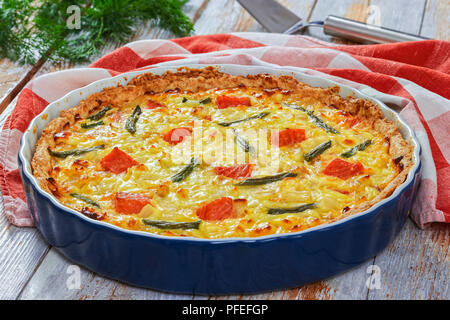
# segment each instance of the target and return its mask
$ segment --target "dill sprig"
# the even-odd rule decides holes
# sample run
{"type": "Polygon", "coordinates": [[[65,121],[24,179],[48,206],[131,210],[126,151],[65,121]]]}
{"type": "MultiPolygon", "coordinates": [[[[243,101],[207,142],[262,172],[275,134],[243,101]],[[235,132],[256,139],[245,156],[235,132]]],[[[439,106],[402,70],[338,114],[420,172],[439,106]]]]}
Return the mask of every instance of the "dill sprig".
{"type": "Polygon", "coordinates": [[[56,62],[66,61],[73,62],[87,61],[92,55],[97,54],[106,43],[122,44],[131,38],[137,27],[149,21],[153,24],[170,31],[179,36],[189,35],[193,29],[192,22],[183,14],[182,9],[187,0],[40,0],[0,0],[0,59],[5,57],[23,64],[34,64],[40,58],[46,59],[56,62]],[[80,7],[80,29],[68,29],[67,20],[73,13],[67,11],[68,7],[75,5],[80,7]]]}

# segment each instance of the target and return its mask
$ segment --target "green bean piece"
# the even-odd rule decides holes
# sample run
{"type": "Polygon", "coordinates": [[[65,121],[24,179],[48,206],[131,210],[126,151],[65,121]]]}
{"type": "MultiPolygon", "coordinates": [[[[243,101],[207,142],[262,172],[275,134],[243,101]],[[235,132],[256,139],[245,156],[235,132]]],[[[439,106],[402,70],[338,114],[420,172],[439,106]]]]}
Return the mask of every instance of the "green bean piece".
{"type": "Polygon", "coordinates": [[[101,119],[101,121],[90,123],[82,123],[81,126],[83,129],[90,129],[95,127],[98,126],[104,125],[104,123],[101,119]]]}
{"type": "Polygon", "coordinates": [[[69,156],[76,156],[89,152],[101,149],[104,149],[105,146],[106,145],[103,144],[89,148],[83,149],[77,149],[62,151],[53,151],[49,149],[48,150],[49,154],[52,156],[60,158],[65,158],[69,156]]]}
{"type": "Polygon", "coordinates": [[[185,230],[190,229],[199,229],[200,223],[201,225],[201,220],[200,220],[193,222],[175,222],[163,221],[157,220],[143,219],[143,223],[150,226],[156,227],[160,229],[181,229],[185,230]]]}
{"type": "Polygon", "coordinates": [[[265,117],[271,113],[269,112],[263,112],[249,117],[238,120],[227,122],[221,122],[217,124],[223,126],[227,127],[237,123],[239,123],[256,119],[261,119],[265,117]]]}
{"type": "Polygon", "coordinates": [[[210,97],[206,97],[208,98],[205,98],[199,101],[200,104],[206,104],[211,103],[212,99],[210,97]]]}
{"type": "Polygon", "coordinates": [[[198,166],[200,163],[197,159],[193,158],[192,157],[189,164],[185,166],[182,170],[173,176],[172,176],[171,180],[174,182],[179,182],[185,179],[193,172],[194,168],[198,166]]]}
{"type": "Polygon", "coordinates": [[[257,178],[250,178],[243,181],[235,185],[238,186],[251,186],[262,185],[271,183],[279,181],[289,177],[295,177],[298,175],[295,173],[290,172],[287,172],[279,174],[276,175],[257,178]]]}
{"type": "Polygon", "coordinates": [[[102,208],[101,207],[98,203],[87,197],[77,193],[71,193],[70,195],[73,197],[78,199],[86,203],[96,207],[98,208],[102,208]]]}
{"type": "Polygon", "coordinates": [[[139,118],[139,116],[142,112],[142,111],[139,105],[137,105],[133,112],[127,120],[125,126],[126,130],[133,134],[136,132],[136,124],[139,118]]]}
{"type": "Polygon", "coordinates": [[[189,100],[193,103],[206,104],[208,104],[212,102],[212,99],[209,97],[199,100],[191,100],[183,96],[182,103],[185,103],[189,101],[189,100]]]}
{"type": "Polygon", "coordinates": [[[243,152],[249,152],[254,153],[254,148],[249,144],[248,140],[243,137],[239,135],[235,129],[233,129],[233,132],[235,136],[235,140],[238,145],[245,151],[243,152]]]}
{"type": "Polygon", "coordinates": [[[283,105],[284,105],[292,109],[299,110],[306,112],[310,120],[318,127],[323,129],[328,132],[335,134],[339,134],[340,132],[327,124],[320,118],[318,116],[314,115],[313,111],[309,111],[302,107],[294,104],[283,103],[283,105]]]}
{"type": "Polygon", "coordinates": [[[323,143],[319,145],[309,152],[305,154],[304,155],[304,159],[309,162],[321,154],[326,150],[331,147],[332,143],[331,144],[331,140],[328,141],[323,143]]]}
{"type": "Polygon", "coordinates": [[[275,215],[289,213],[299,213],[309,209],[312,209],[317,207],[317,204],[315,203],[309,203],[311,204],[306,204],[295,207],[289,208],[268,208],[268,212],[267,213],[271,215],[275,215]]]}
{"type": "Polygon", "coordinates": [[[335,134],[339,134],[340,132],[327,124],[321,119],[317,116],[312,113],[314,112],[308,111],[307,114],[311,121],[318,127],[323,129],[328,132],[335,134]]]}
{"type": "Polygon", "coordinates": [[[112,109],[112,107],[110,106],[108,106],[106,107],[97,113],[87,118],[90,120],[93,121],[99,120],[103,118],[107,112],[108,111],[112,109]]]}
{"type": "Polygon", "coordinates": [[[366,149],[372,142],[371,140],[367,140],[353,147],[347,151],[341,154],[341,157],[347,158],[351,157],[357,153],[358,151],[362,151],[366,149]]]}
{"type": "Polygon", "coordinates": [[[305,112],[306,112],[308,111],[304,108],[300,106],[293,104],[287,103],[283,103],[283,105],[289,108],[302,111],[305,112]]]}

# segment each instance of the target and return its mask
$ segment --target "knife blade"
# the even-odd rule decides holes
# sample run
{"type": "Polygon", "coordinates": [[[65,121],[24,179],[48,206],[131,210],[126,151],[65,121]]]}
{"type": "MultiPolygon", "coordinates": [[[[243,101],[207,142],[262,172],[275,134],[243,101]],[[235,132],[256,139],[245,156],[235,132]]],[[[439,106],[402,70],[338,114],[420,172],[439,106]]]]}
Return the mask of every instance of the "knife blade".
{"type": "Polygon", "coordinates": [[[277,2],[272,0],[238,0],[242,7],[243,7],[264,27],[270,32],[275,33],[282,33],[284,32],[296,24],[300,22],[301,24],[302,19],[286,8],[281,5],[277,2]]]}

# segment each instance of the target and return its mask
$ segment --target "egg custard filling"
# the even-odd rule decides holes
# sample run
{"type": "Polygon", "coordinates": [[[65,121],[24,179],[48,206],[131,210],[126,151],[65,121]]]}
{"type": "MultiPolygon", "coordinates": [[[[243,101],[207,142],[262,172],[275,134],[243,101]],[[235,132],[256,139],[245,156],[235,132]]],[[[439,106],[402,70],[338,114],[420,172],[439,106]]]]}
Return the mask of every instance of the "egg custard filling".
{"type": "Polygon", "coordinates": [[[38,142],[32,164],[34,174],[43,188],[66,206],[80,212],[90,218],[107,222],[123,228],[171,236],[187,236],[203,238],[251,237],[294,232],[335,221],[367,209],[388,196],[403,182],[412,163],[412,147],[402,137],[393,123],[384,118],[378,106],[367,100],[339,96],[339,88],[314,88],[301,83],[291,77],[275,77],[267,75],[235,76],[222,73],[213,68],[183,70],[158,76],[149,73],[137,77],[124,87],[109,88],[91,96],[75,107],[62,112],[60,117],[51,121],[38,142]]]}

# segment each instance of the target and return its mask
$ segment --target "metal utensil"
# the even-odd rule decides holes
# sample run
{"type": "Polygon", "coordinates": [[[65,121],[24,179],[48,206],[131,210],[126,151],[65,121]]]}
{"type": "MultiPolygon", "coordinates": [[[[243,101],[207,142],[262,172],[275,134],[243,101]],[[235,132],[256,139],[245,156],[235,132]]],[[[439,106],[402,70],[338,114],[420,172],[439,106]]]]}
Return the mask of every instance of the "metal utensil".
{"type": "Polygon", "coordinates": [[[281,5],[276,1],[256,0],[237,0],[260,24],[265,27],[268,31],[276,33],[283,33],[287,30],[293,26],[298,23],[302,23],[302,19],[286,8],[281,5]]]}
{"type": "Polygon", "coordinates": [[[336,16],[330,15],[323,21],[316,21],[304,23],[302,19],[286,8],[274,0],[237,0],[256,20],[270,32],[279,33],[291,34],[302,31],[307,28],[312,27],[322,27],[325,34],[342,38],[361,43],[386,43],[410,41],[429,40],[427,38],[386,28],[336,16]]]}
{"type": "Polygon", "coordinates": [[[386,43],[412,41],[427,40],[430,38],[427,38],[382,27],[363,23],[356,21],[331,15],[324,20],[323,25],[324,33],[330,35],[343,38],[357,42],[366,43],[386,43]]]}

